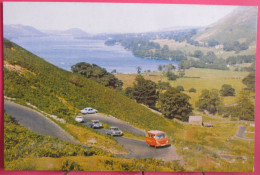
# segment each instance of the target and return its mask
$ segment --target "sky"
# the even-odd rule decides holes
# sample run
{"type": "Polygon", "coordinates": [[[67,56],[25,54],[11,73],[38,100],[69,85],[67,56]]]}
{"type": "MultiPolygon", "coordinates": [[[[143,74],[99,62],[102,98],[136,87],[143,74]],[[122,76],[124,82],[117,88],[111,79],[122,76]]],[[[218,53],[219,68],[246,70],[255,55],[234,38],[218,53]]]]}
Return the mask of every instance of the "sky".
{"type": "Polygon", "coordinates": [[[141,4],[119,3],[81,3],[37,2],[4,2],[4,18],[3,20],[5,25],[12,24],[19,24],[32,26],[40,30],[67,30],[73,28],[79,28],[89,33],[97,34],[98,33],[133,33],[155,31],[181,26],[182,27],[186,27],[206,26],[215,22],[229,13],[237,7],[235,6],[219,6],[197,5],[185,5],[163,4],[141,4]]]}

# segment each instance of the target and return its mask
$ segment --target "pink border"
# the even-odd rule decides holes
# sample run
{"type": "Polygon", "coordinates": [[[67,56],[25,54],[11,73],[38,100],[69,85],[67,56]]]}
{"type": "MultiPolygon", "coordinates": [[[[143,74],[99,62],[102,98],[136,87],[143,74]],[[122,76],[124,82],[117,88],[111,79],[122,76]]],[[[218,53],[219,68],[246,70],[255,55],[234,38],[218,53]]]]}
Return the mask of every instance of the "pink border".
{"type": "MultiPolygon", "coordinates": [[[[255,125],[256,123],[255,132],[255,168],[253,173],[204,173],[207,175],[218,175],[222,174],[233,175],[260,175],[260,149],[257,149],[260,144],[260,120],[258,117],[260,113],[260,108],[257,108],[260,104],[258,91],[260,87],[260,68],[259,70],[260,62],[260,28],[260,0],[214,0],[216,1],[208,0],[74,0],[76,1],[68,0],[24,0],[30,2],[36,1],[41,2],[96,2],[119,3],[149,3],[172,4],[186,4],[221,5],[227,5],[250,6],[258,6],[258,31],[257,36],[256,67],[256,96],[255,125]]],[[[4,130],[3,121],[4,121],[3,116],[4,107],[3,106],[3,59],[0,60],[0,94],[0,155],[0,174],[9,175],[45,175],[45,174],[52,175],[63,175],[67,172],[61,171],[5,171],[3,167],[4,167],[4,160],[3,151],[4,153],[3,145],[4,141],[3,134],[4,130]]],[[[92,175],[117,175],[121,174],[128,175],[133,175],[142,174],[142,172],[112,172],[105,171],[101,172],[71,172],[67,174],[74,175],[81,175],[85,174],[92,175]]],[[[3,23],[2,25],[3,17],[3,0],[0,0],[0,35],[1,42],[0,54],[2,59],[3,57],[3,50],[2,45],[3,37],[3,23]]],[[[169,172],[171,173],[163,172],[144,172],[145,175],[187,175],[185,174],[201,175],[201,172],[193,173],[187,173],[169,172]]],[[[4,0],[7,1],[23,2],[24,1],[18,0],[4,0]]]]}

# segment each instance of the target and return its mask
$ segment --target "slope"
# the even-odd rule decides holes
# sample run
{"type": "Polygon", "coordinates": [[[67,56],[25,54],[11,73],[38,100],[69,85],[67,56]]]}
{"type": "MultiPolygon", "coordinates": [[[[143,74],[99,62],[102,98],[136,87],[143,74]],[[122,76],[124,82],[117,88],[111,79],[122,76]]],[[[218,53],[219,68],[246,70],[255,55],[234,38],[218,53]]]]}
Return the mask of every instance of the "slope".
{"type": "Polygon", "coordinates": [[[182,126],[181,125],[168,120],[159,115],[155,114],[145,107],[126,97],[119,92],[109,88],[107,88],[91,80],[56,67],[53,65],[25,50],[13,43],[6,40],[4,42],[4,64],[5,96],[28,102],[42,110],[50,114],[52,114],[64,119],[69,122],[73,122],[73,118],[79,110],[85,107],[90,106],[97,109],[102,112],[123,120],[139,128],[147,130],[152,129],[162,129],[166,128],[176,129],[182,126]]]}
{"type": "Polygon", "coordinates": [[[208,41],[213,39],[219,41],[220,43],[229,42],[239,41],[243,42],[248,41],[246,42],[251,42],[256,40],[257,22],[257,7],[240,7],[235,9],[235,10],[225,17],[221,19],[215,23],[203,29],[196,35],[192,38],[198,41],[208,41]]]}

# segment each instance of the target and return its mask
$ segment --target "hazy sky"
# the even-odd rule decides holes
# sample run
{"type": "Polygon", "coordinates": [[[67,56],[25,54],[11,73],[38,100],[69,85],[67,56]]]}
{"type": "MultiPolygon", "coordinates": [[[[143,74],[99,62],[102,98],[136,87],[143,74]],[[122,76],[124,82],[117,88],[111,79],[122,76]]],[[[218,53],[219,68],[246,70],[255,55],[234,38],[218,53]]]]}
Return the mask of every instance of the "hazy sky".
{"type": "Polygon", "coordinates": [[[139,32],[154,31],[179,26],[204,26],[212,24],[229,13],[237,7],[233,6],[217,6],[195,5],[183,5],[161,4],[142,4],[96,3],[66,3],[28,2],[4,2],[4,24],[20,24],[32,26],[41,30],[66,30],[72,28],[79,28],[90,33],[112,33],[139,32]]]}

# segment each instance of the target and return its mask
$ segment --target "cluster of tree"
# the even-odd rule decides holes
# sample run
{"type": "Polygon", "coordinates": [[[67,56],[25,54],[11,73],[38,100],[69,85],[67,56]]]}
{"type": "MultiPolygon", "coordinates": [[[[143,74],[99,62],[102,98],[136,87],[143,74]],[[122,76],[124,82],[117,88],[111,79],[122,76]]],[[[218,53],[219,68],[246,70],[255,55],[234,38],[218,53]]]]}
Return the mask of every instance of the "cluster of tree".
{"type": "Polygon", "coordinates": [[[231,106],[223,108],[223,115],[226,117],[231,117],[231,119],[245,120],[254,121],[255,117],[255,108],[254,104],[251,100],[249,91],[245,90],[242,90],[239,94],[238,99],[237,97],[236,104],[233,106],[231,106]]]}
{"type": "Polygon", "coordinates": [[[193,108],[189,102],[190,97],[185,94],[181,93],[181,91],[185,91],[184,90],[183,86],[179,86],[176,88],[171,87],[169,83],[170,82],[163,82],[159,81],[158,84],[155,83],[150,80],[146,80],[143,76],[139,75],[138,75],[133,85],[133,87],[129,87],[125,89],[125,95],[132,99],[135,99],[137,103],[141,103],[153,108],[154,108],[158,100],[158,102],[160,107],[160,111],[162,112],[164,116],[171,119],[173,118],[177,118],[181,120],[185,121],[188,119],[188,115],[191,113],[193,108]],[[163,92],[162,94],[163,90],[167,90],[164,93],[163,92]]]}
{"type": "MultiPolygon", "coordinates": [[[[240,70],[240,71],[245,72],[255,72],[255,68],[256,68],[255,62],[253,63],[249,66],[248,67],[244,67],[240,68],[240,70]]],[[[238,71],[239,70],[238,67],[236,70],[238,71]]]]}
{"type": "Polygon", "coordinates": [[[205,110],[212,114],[218,113],[221,112],[222,102],[219,96],[219,91],[216,89],[209,90],[205,89],[203,90],[202,91],[200,97],[199,95],[199,99],[196,103],[196,107],[198,107],[200,111],[204,111],[205,110]]]}
{"type": "Polygon", "coordinates": [[[92,79],[101,84],[107,87],[110,87],[116,89],[121,90],[123,83],[122,81],[117,79],[113,74],[106,71],[106,69],[100,67],[94,64],[84,63],[86,62],[81,62],[76,64],[71,67],[72,72],[75,73],[82,75],[87,78],[92,79]]]}
{"type": "Polygon", "coordinates": [[[183,60],[179,63],[178,67],[180,68],[178,69],[188,69],[192,67],[199,68],[215,69],[222,70],[228,70],[228,67],[227,67],[224,59],[216,59],[213,61],[214,62],[210,64],[202,60],[197,60],[199,61],[193,60],[183,60]]]}
{"type": "Polygon", "coordinates": [[[174,40],[178,42],[183,42],[185,41],[190,44],[196,46],[200,46],[199,42],[191,39],[193,36],[197,34],[197,30],[195,29],[191,29],[193,30],[181,32],[177,34],[174,36],[173,37],[174,40]]]}
{"type": "Polygon", "coordinates": [[[141,103],[146,105],[150,107],[154,107],[158,98],[158,93],[156,90],[156,83],[150,80],[145,80],[143,76],[139,75],[138,75],[135,80],[133,87],[130,87],[126,88],[125,93],[129,98],[134,99],[138,102],[136,103],[141,103]]]}
{"type": "Polygon", "coordinates": [[[253,92],[255,91],[255,72],[252,72],[248,74],[242,81],[242,83],[246,85],[248,87],[246,89],[253,92]]]}
{"type": "Polygon", "coordinates": [[[236,56],[231,56],[226,59],[226,63],[230,65],[240,64],[247,63],[254,63],[256,58],[256,55],[240,55],[236,56]]]}
{"type": "Polygon", "coordinates": [[[223,84],[221,89],[220,92],[221,96],[235,96],[235,90],[236,89],[232,88],[232,86],[227,84],[223,84]]]}
{"type": "Polygon", "coordinates": [[[180,69],[188,69],[192,67],[199,68],[217,69],[220,70],[226,70],[229,68],[226,66],[226,62],[225,60],[221,58],[217,58],[217,57],[214,52],[210,51],[205,55],[204,55],[202,51],[198,50],[195,50],[193,55],[192,53],[192,57],[193,56],[199,59],[200,60],[192,60],[194,59],[186,60],[182,60],[178,65],[180,69]]]}
{"type": "Polygon", "coordinates": [[[220,44],[217,40],[213,39],[211,39],[207,41],[207,43],[209,47],[213,47],[220,44]]]}
{"type": "Polygon", "coordinates": [[[233,42],[226,42],[222,45],[224,45],[223,49],[226,51],[234,51],[238,52],[243,50],[247,50],[249,47],[248,43],[245,42],[241,43],[239,41],[235,41],[233,42]]]}
{"type": "Polygon", "coordinates": [[[178,89],[174,88],[170,88],[164,93],[160,94],[159,101],[160,106],[160,110],[165,117],[171,119],[176,118],[183,121],[187,121],[190,113],[191,113],[193,109],[191,104],[189,102],[190,97],[189,96],[185,94],[180,92],[178,89]]]}
{"type": "MultiPolygon", "coordinates": [[[[162,47],[158,44],[150,40],[161,38],[161,39],[165,37],[165,35],[155,34],[151,33],[149,34],[135,34],[115,35],[111,38],[106,41],[105,44],[109,46],[111,46],[119,43],[126,49],[132,51],[132,53],[136,56],[145,58],[166,59],[176,60],[178,61],[187,59],[186,55],[180,50],[170,50],[167,44],[162,47]]],[[[197,42],[191,40],[190,38],[196,30],[192,31],[176,32],[170,34],[171,38],[177,37],[176,38],[180,37],[184,34],[186,39],[189,38],[187,41],[188,41],[192,44],[197,44],[197,42]]]]}

